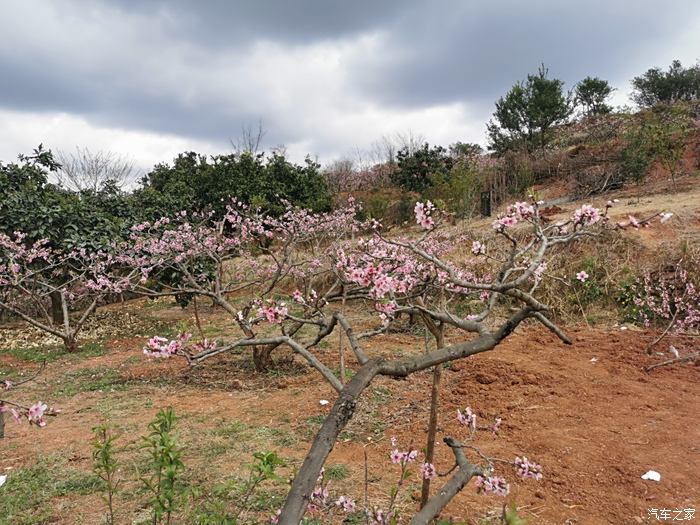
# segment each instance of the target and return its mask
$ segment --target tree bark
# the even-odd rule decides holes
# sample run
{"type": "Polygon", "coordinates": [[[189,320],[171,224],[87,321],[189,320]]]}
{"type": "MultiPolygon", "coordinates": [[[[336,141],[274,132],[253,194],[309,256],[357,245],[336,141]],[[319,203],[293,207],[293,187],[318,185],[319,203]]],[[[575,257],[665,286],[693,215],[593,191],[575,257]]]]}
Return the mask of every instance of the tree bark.
{"type": "Polygon", "coordinates": [[[465,485],[469,482],[472,477],[481,473],[480,469],[468,461],[461,447],[460,443],[450,437],[445,437],[444,442],[452,448],[458,467],[458,471],[440,490],[410,521],[410,525],[426,525],[439,515],[444,508],[465,485]]]}
{"type": "MultiPolygon", "coordinates": [[[[433,371],[433,379],[431,393],[431,401],[427,440],[426,447],[425,462],[433,464],[434,456],[435,441],[437,433],[439,394],[442,365],[436,365],[433,371]]],[[[424,507],[428,501],[430,493],[430,489],[431,479],[424,479],[422,484],[421,495],[420,508],[424,507]]]]}
{"type": "Polygon", "coordinates": [[[359,397],[366,387],[370,384],[381,368],[381,361],[375,359],[367,362],[344,387],[329,414],[315,438],[313,443],[297,475],[294,479],[279,518],[278,525],[298,525],[303,517],[321,469],[333,448],[339,435],[353,415],[359,397]]]}
{"type": "Polygon", "coordinates": [[[268,371],[271,367],[273,362],[272,359],[272,353],[275,348],[268,345],[264,346],[257,346],[253,347],[253,359],[255,370],[258,372],[264,372],[268,371]]]}
{"type": "Polygon", "coordinates": [[[53,324],[58,326],[63,325],[64,321],[65,321],[64,317],[62,301],[61,294],[59,291],[54,291],[50,293],[51,305],[51,312],[53,324]]]}
{"type": "MultiPolygon", "coordinates": [[[[442,369],[442,365],[436,365],[433,370],[433,378],[431,392],[430,414],[429,419],[425,458],[425,462],[433,464],[434,456],[435,441],[437,434],[438,417],[439,407],[440,383],[442,369]]],[[[435,338],[437,350],[444,347],[444,335],[443,324],[437,325],[428,317],[423,315],[424,321],[427,327],[435,338]]],[[[431,481],[430,479],[423,479],[421,493],[420,508],[422,509],[427,503],[429,498],[431,481]]]]}

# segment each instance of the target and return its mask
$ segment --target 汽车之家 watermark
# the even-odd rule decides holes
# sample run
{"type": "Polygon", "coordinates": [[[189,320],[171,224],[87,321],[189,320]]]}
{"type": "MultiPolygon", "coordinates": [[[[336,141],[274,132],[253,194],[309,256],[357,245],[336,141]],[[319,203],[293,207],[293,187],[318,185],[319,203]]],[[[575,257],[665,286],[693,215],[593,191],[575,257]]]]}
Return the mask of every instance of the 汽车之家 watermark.
{"type": "Polygon", "coordinates": [[[648,516],[654,518],[658,521],[678,521],[691,520],[695,518],[695,509],[693,508],[676,509],[658,508],[650,508],[648,511],[648,516]]]}

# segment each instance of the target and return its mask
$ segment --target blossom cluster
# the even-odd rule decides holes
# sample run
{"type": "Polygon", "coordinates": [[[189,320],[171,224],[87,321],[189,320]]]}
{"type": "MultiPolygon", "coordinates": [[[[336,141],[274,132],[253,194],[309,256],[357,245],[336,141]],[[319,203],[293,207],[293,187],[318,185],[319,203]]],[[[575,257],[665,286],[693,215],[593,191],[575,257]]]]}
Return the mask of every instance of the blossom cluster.
{"type": "Polygon", "coordinates": [[[170,340],[164,337],[158,336],[154,336],[148,340],[147,344],[143,349],[144,354],[150,357],[163,358],[167,358],[177,354],[182,348],[184,344],[191,339],[192,334],[188,332],[184,333],[180,333],[175,339],[170,340]]]}
{"type": "Polygon", "coordinates": [[[281,324],[285,319],[288,313],[288,309],[285,303],[281,302],[278,304],[273,301],[268,301],[268,303],[259,307],[257,311],[257,316],[265,319],[272,324],[281,324]]]}
{"type": "Polygon", "coordinates": [[[417,202],[414,208],[415,219],[417,224],[421,225],[421,227],[427,230],[431,229],[436,225],[431,215],[435,209],[434,204],[429,200],[424,203],[420,202],[417,202]]]}
{"type": "Polygon", "coordinates": [[[20,423],[24,415],[26,417],[29,423],[43,428],[46,424],[45,416],[49,410],[48,405],[40,401],[26,409],[19,407],[9,407],[1,402],[0,403],[0,416],[5,412],[9,412],[16,423],[20,423]]]}
{"type": "Polygon", "coordinates": [[[507,496],[510,490],[510,486],[503,477],[496,476],[477,476],[476,478],[475,485],[478,493],[482,493],[488,495],[507,496]]]}
{"type": "Polygon", "coordinates": [[[529,461],[527,457],[516,457],[514,462],[516,469],[516,474],[524,479],[529,478],[534,479],[538,481],[542,479],[542,468],[539,464],[529,461]]]}
{"type": "Polygon", "coordinates": [[[505,214],[492,222],[492,228],[498,232],[503,232],[507,228],[513,227],[520,222],[532,218],[537,214],[536,205],[529,204],[525,202],[517,202],[508,207],[505,214]]]}
{"type": "Polygon", "coordinates": [[[598,223],[602,217],[601,211],[589,204],[585,204],[577,209],[574,213],[572,218],[575,225],[589,226],[598,223]]]}
{"type": "Polygon", "coordinates": [[[476,430],[476,421],[477,417],[470,407],[466,407],[463,413],[459,408],[457,411],[457,420],[462,424],[470,428],[470,431],[473,432],[476,430]]]}

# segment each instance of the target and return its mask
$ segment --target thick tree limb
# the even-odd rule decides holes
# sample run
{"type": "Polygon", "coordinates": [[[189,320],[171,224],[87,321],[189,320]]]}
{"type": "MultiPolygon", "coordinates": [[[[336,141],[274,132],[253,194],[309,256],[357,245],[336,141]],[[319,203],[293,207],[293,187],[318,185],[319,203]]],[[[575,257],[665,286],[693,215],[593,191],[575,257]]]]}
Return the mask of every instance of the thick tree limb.
{"type": "Polygon", "coordinates": [[[298,473],[294,479],[278,521],[278,525],[298,525],[304,515],[320,471],[333,448],[339,435],[353,415],[359,397],[379,372],[381,368],[381,361],[375,359],[367,362],[344,387],[316,436],[312,445],[298,473]]]}
{"type": "Polygon", "coordinates": [[[429,499],[423,508],[414,516],[410,522],[411,525],[426,525],[439,515],[444,508],[459,491],[469,482],[471,478],[482,473],[481,469],[468,461],[460,443],[449,436],[444,438],[444,442],[451,448],[455,456],[458,468],[457,472],[450,479],[440,490],[436,495],[429,499]]]}
{"type": "Polygon", "coordinates": [[[543,314],[540,312],[535,312],[531,315],[561,339],[561,341],[568,345],[573,344],[571,339],[557,326],[543,314]]]}

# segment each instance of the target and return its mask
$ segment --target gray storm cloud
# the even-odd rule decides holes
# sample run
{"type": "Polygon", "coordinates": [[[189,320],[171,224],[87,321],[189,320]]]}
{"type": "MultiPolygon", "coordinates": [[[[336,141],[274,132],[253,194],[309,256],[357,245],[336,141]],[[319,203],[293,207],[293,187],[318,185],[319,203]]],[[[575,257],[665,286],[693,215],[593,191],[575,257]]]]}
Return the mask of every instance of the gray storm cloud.
{"type": "Polygon", "coordinates": [[[126,0],[44,2],[4,1],[0,6],[4,30],[0,52],[0,110],[37,115],[59,113],[77,116],[92,126],[145,132],[224,144],[244,126],[263,120],[269,145],[295,144],[323,157],[337,155],[393,129],[409,126],[424,136],[450,140],[480,140],[494,103],[512,84],[545,62],[553,76],[563,79],[569,88],[586,75],[606,77],[618,90],[627,91],[630,78],[655,65],[665,66],[675,57],[693,63],[700,48],[700,4],[693,1],[568,2],[554,0],[531,2],[406,1],[402,2],[254,1],[245,2],[213,1],[209,2],[126,0]]]}

